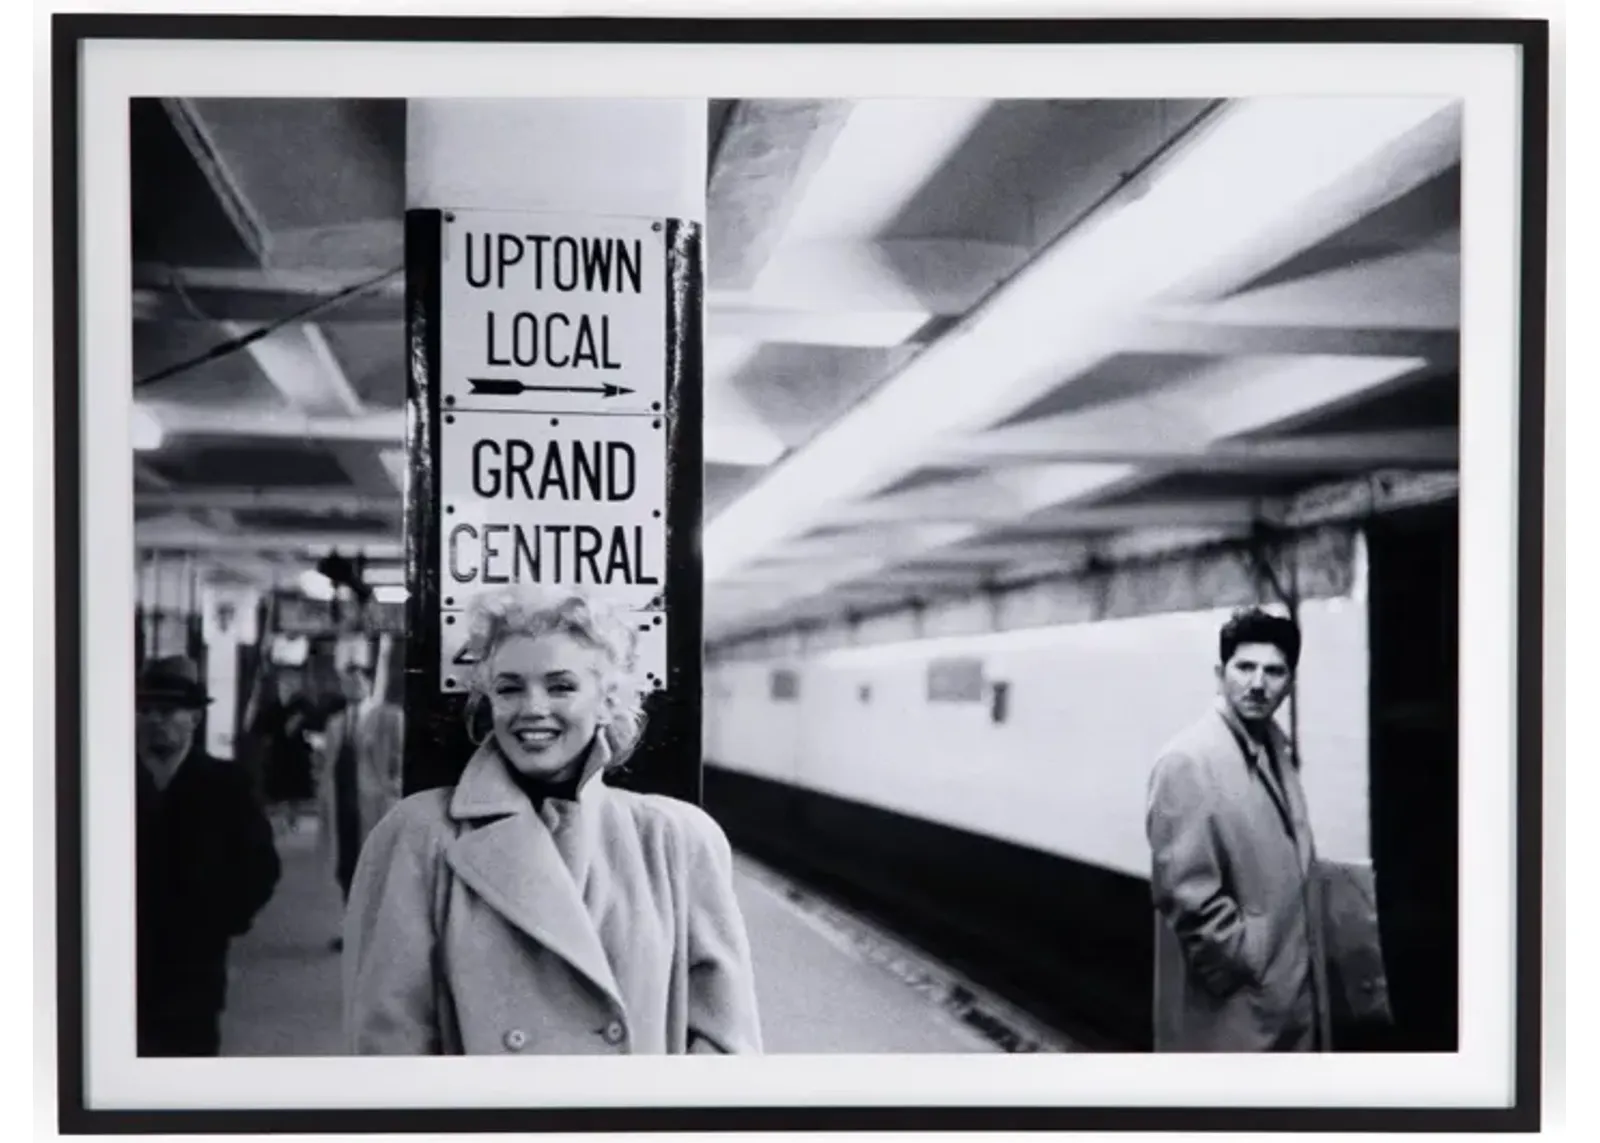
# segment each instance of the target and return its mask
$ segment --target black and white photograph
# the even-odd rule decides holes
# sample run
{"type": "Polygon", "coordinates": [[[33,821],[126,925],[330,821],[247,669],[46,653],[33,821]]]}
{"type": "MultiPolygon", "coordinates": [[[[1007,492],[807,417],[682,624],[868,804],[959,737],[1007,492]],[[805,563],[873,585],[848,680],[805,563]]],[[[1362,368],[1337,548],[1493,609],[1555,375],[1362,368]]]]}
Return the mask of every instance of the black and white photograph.
{"type": "Polygon", "coordinates": [[[720,42],[686,92],[683,43],[538,42],[353,42],[202,35],[101,40],[86,17],[73,99],[80,144],[79,348],[55,360],[85,418],[70,452],[81,475],[81,739],[58,740],[57,827],[84,847],[61,933],[81,941],[80,1028],[61,1057],[79,1125],[188,1107],[266,1126],[273,1110],[452,1114],[627,1108],[836,1109],[1021,1107],[1068,1127],[1072,1108],[1261,1109],[1428,1108],[1538,1122],[1516,983],[1538,968],[1520,798],[1538,797],[1537,674],[1526,691],[1539,567],[1517,507],[1537,504],[1542,364],[1525,278],[1544,257],[1517,244],[1544,141],[1520,137],[1545,91],[1517,75],[1544,32],[1504,22],[1490,79],[1426,42],[1178,46],[1194,63],[1180,78],[1149,45],[1075,43],[1069,20],[1038,39],[1080,69],[989,42],[874,46],[910,61],[886,82],[835,43],[720,42]],[[659,1072],[633,1057],[721,1056],[659,1072]],[[475,1057],[443,1078],[430,1056],[475,1057]]]}

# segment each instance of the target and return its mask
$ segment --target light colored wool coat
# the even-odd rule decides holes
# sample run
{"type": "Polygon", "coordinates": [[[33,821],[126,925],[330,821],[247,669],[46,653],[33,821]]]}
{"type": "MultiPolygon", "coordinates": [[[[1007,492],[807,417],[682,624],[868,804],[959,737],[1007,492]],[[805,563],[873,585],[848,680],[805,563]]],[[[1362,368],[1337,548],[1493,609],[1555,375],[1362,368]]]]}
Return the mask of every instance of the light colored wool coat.
{"type": "Polygon", "coordinates": [[[1183,732],[1162,752],[1151,775],[1146,825],[1152,852],[1152,893],[1156,910],[1155,1017],[1154,1039],[1157,1052],[1253,1052],[1279,1050],[1330,1050],[1330,1014],[1317,860],[1296,760],[1286,735],[1275,722],[1270,726],[1283,784],[1275,780],[1264,756],[1237,737],[1245,732],[1219,708],[1183,732]],[[1302,979],[1309,970],[1312,996],[1310,1036],[1297,1035],[1293,1023],[1302,979]]]}
{"type": "Polygon", "coordinates": [[[354,1054],[661,1054],[703,1050],[760,1053],[761,1038],[747,935],[734,893],[731,850],[721,829],[698,807],[666,797],[621,791],[594,780],[610,756],[601,737],[591,749],[577,800],[547,799],[538,812],[512,779],[492,742],[475,753],[455,789],[431,790],[404,799],[371,833],[361,856],[346,916],[343,959],[347,1045],[354,1054]]]}
{"type": "Polygon", "coordinates": [[[329,877],[336,879],[338,866],[337,812],[334,768],[347,736],[354,734],[358,829],[355,840],[360,846],[382,818],[401,800],[401,761],[403,753],[404,716],[398,704],[382,703],[344,709],[331,718],[324,732],[324,742],[316,757],[316,785],[319,820],[318,847],[329,877]]]}

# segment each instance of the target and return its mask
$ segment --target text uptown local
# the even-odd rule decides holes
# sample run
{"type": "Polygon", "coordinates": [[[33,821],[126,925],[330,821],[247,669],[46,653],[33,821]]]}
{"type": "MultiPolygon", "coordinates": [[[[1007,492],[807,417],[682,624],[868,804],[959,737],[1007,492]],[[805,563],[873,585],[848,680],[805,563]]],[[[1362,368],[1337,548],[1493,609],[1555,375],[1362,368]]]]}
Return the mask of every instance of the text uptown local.
{"type": "MultiPolygon", "coordinates": [[[[630,239],[468,232],[464,235],[466,284],[475,289],[505,289],[510,271],[512,288],[590,294],[643,294],[643,245],[639,239],[630,239]]],[[[541,314],[523,310],[507,315],[490,311],[485,314],[484,357],[486,365],[617,370],[624,366],[612,356],[610,316],[552,311],[541,314]]]]}

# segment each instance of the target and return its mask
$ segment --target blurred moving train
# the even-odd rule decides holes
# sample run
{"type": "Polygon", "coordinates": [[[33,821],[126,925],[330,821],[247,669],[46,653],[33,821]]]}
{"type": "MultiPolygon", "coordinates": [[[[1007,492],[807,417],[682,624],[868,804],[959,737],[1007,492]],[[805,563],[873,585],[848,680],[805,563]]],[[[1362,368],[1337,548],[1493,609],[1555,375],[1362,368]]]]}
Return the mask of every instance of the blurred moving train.
{"type": "MultiPolygon", "coordinates": [[[[957,601],[710,648],[706,681],[705,799],[741,848],[800,872],[919,939],[963,970],[1094,1049],[1139,1051],[1150,1044],[1153,935],[1144,822],[1146,782],[1159,747],[1215,700],[1216,633],[1234,605],[1273,601],[1239,544],[1104,567],[996,599],[957,601]]],[[[1294,703],[1282,714],[1297,739],[1318,850],[1331,859],[1374,863],[1396,1026],[1374,1048],[1453,1051],[1456,1034],[1456,516],[1453,502],[1303,533],[1289,558],[1306,643],[1294,703]]]]}

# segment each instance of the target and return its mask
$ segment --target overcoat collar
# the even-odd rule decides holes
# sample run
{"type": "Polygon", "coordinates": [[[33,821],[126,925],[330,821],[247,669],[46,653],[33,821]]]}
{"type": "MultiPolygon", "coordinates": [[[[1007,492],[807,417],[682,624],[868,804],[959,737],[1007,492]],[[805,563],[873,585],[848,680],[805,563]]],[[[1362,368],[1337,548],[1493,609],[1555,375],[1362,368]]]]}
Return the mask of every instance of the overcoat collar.
{"type": "MultiPolygon", "coordinates": [[[[510,774],[507,763],[492,738],[484,741],[469,761],[456,785],[449,806],[450,817],[461,821],[512,814],[532,808],[528,798],[510,774]]],[[[587,752],[577,787],[579,800],[585,798],[597,776],[605,770],[613,755],[603,734],[598,734],[587,752]]]]}
{"type": "Polygon", "coordinates": [[[1290,836],[1294,840],[1302,865],[1307,865],[1313,856],[1306,821],[1306,811],[1297,778],[1299,763],[1287,734],[1275,720],[1269,721],[1268,729],[1272,750],[1279,764],[1276,774],[1268,760],[1265,747],[1251,736],[1243,724],[1224,701],[1219,701],[1217,712],[1228,733],[1236,742],[1249,764],[1260,776],[1290,836]]]}
{"type": "MultiPolygon", "coordinates": [[[[1241,747],[1253,762],[1264,761],[1263,747],[1249,732],[1243,721],[1234,713],[1225,700],[1219,700],[1217,707],[1218,713],[1230,732],[1240,743],[1241,747]]],[[[1268,735],[1271,740],[1271,747],[1280,764],[1284,766],[1297,766],[1298,762],[1293,755],[1292,746],[1287,735],[1275,719],[1270,719],[1268,723],[1268,735]]]]}
{"type": "MultiPolygon", "coordinates": [[[[449,812],[458,821],[492,819],[462,832],[448,847],[445,858],[457,876],[512,925],[567,962],[621,1009],[621,993],[584,900],[582,889],[549,827],[512,779],[497,748],[487,741],[468,763],[452,797],[449,812]]],[[[594,782],[611,756],[602,735],[588,753],[579,784],[579,798],[588,811],[603,787],[594,782]]],[[[596,823],[578,821],[572,827],[585,831],[596,823]]]]}

